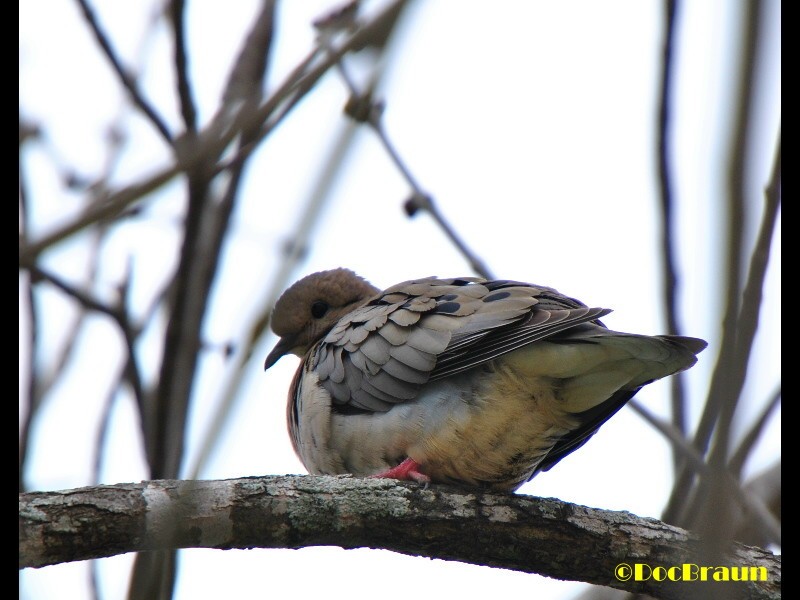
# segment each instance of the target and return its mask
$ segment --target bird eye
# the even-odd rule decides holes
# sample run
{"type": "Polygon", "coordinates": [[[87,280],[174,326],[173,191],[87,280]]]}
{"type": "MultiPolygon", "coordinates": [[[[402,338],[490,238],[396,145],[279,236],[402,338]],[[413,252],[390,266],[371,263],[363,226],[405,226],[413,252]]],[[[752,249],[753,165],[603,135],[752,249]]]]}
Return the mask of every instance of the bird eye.
{"type": "Polygon", "coordinates": [[[311,309],[311,313],[314,318],[318,319],[324,316],[327,312],[329,308],[328,304],[322,301],[317,301],[312,304],[311,309]]]}

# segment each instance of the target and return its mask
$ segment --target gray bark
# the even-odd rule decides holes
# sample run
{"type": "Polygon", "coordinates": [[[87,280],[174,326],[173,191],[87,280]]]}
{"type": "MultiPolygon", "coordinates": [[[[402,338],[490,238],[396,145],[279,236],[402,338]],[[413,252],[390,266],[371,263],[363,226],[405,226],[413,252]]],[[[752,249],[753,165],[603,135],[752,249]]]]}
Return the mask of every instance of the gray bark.
{"type": "MultiPolygon", "coordinates": [[[[686,598],[688,590],[703,584],[669,580],[623,581],[614,576],[620,563],[667,567],[699,563],[703,545],[696,535],[651,518],[642,518],[629,513],[594,509],[557,500],[432,485],[428,487],[393,480],[314,476],[265,476],[217,481],[167,480],[89,487],[56,492],[22,493],[19,497],[19,568],[46,566],[63,562],[100,558],[124,553],[183,548],[293,548],[326,545],[348,548],[382,548],[406,554],[465,562],[602,585],[661,598],[686,598]]],[[[780,598],[782,558],[762,549],[734,544],[725,560],[713,566],[766,567],[767,580],[729,583],[709,582],[715,591],[725,590],[725,597],[780,598]]]]}

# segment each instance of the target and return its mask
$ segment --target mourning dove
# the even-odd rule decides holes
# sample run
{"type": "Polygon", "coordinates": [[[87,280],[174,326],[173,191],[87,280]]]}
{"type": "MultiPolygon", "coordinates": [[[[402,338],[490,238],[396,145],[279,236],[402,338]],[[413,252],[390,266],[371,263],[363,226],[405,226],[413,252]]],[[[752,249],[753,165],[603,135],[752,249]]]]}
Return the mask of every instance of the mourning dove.
{"type": "Polygon", "coordinates": [[[311,474],[347,474],[455,484],[512,491],[579,448],[645,384],[690,368],[707,343],[700,339],[671,335],[649,336],[610,331],[598,319],[612,311],[605,308],[592,308],[549,287],[514,281],[467,277],[447,279],[432,277],[404,282],[381,291],[350,270],[342,268],[310,274],[287,289],[275,304],[271,328],[281,338],[265,361],[266,370],[288,352],[303,358],[290,385],[287,413],[289,432],[297,455],[311,474]]]}

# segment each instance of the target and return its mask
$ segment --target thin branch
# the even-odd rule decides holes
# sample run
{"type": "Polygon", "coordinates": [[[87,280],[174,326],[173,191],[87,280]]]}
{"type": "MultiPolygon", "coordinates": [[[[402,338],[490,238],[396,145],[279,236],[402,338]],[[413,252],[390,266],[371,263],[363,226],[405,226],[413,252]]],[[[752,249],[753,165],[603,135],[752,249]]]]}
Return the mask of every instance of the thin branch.
{"type": "Polygon", "coordinates": [[[241,398],[238,392],[243,382],[242,374],[254,351],[270,333],[268,327],[274,305],[279,295],[285,288],[299,261],[307,255],[312,239],[312,235],[330,197],[331,184],[344,163],[348,150],[352,145],[356,128],[354,123],[347,121],[332,145],[331,150],[315,182],[306,205],[300,212],[301,217],[293,231],[287,236],[278,270],[267,287],[262,301],[254,304],[262,308],[251,322],[247,337],[229,372],[208,430],[203,437],[198,455],[190,472],[189,478],[197,478],[219,440],[235,402],[241,398]]]}
{"type": "MultiPolygon", "coordinates": [[[[251,27],[250,31],[231,73],[223,96],[226,103],[242,102],[249,103],[258,96],[266,76],[268,59],[272,46],[275,4],[273,1],[265,1],[261,11],[251,27]]],[[[218,216],[212,238],[215,248],[214,257],[210,262],[215,265],[217,260],[239,185],[245,166],[245,161],[239,161],[231,168],[226,191],[219,205],[215,210],[218,216]]],[[[239,147],[252,143],[258,134],[260,124],[253,124],[250,128],[242,132],[239,147]]],[[[212,440],[216,439],[225,421],[225,412],[212,421],[212,440]]],[[[205,441],[201,446],[201,458],[210,447],[205,441]]],[[[225,409],[227,403],[223,401],[221,408],[225,409]]]]}
{"type": "MultiPolygon", "coordinates": [[[[651,425],[665,436],[670,442],[676,455],[681,459],[682,463],[690,465],[696,473],[706,478],[714,477],[714,472],[704,459],[686,438],[672,425],[660,419],[635,399],[629,401],[629,406],[651,425]]],[[[723,479],[726,493],[730,495],[752,519],[750,519],[763,533],[763,537],[771,543],[781,546],[781,526],[764,504],[743,490],[737,478],[730,472],[726,472],[723,479]]]]}
{"type": "MultiPolygon", "coordinates": [[[[745,3],[741,14],[742,36],[739,78],[728,172],[726,261],[724,272],[726,279],[724,297],[725,308],[719,352],[712,378],[706,404],[694,437],[694,445],[703,454],[708,450],[712,434],[716,428],[719,445],[727,445],[729,424],[740,394],[747,366],[740,361],[746,354],[740,347],[739,333],[737,329],[741,289],[741,269],[743,257],[742,232],[745,217],[742,179],[745,171],[745,153],[750,138],[748,130],[751,109],[759,15],[758,3],[745,3]]],[[[680,515],[687,506],[684,501],[688,496],[693,481],[692,470],[688,466],[681,469],[663,516],[669,522],[683,523],[685,517],[680,515]]],[[[723,470],[728,459],[718,456],[713,463],[723,470]]]]}
{"type": "MultiPolygon", "coordinates": [[[[678,284],[675,262],[675,246],[676,238],[673,221],[673,199],[671,153],[671,113],[673,70],[673,53],[677,32],[676,23],[680,5],[679,0],[665,0],[665,36],[662,53],[661,72],[661,89],[659,98],[657,147],[661,218],[661,251],[663,282],[663,301],[668,333],[675,335],[680,333],[677,314],[677,302],[676,298],[678,284]]],[[[684,408],[683,403],[677,406],[673,396],[673,423],[680,433],[686,431],[684,408]]]]}
{"type": "MultiPolygon", "coordinates": [[[[146,403],[146,394],[135,347],[137,339],[144,329],[145,321],[134,326],[127,328],[121,326],[127,354],[123,373],[132,390],[140,415],[146,403]]],[[[126,322],[130,324],[127,308],[129,304],[132,277],[130,259],[127,264],[127,271],[119,288],[119,311],[126,316],[126,322]]]]}
{"type": "MultiPolygon", "coordinates": [[[[743,241],[743,231],[745,220],[745,177],[747,170],[747,152],[751,141],[750,127],[754,89],[756,58],[761,11],[757,2],[743,4],[744,9],[740,15],[742,29],[741,64],[730,156],[728,160],[727,192],[728,230],[726,263],[724,271],[727,277],[726,292],[726,311],[723,323],[723,338],[719,361],[712,380],[706,414],[710,415],[709,426],[704,431],[702,419],[698,434],[698,441],[702,447],[707,447],[712,428],[716,428],[719,452],[723,454],[727,451],[727,442],[730,431],[730,425],[745,377],[752,336],[742,338],[742,314],[741,307],[742,297],[741,272],[744,258],[743,241]]],[[[769,220],[769,215],[765,213],[762,223],[762,229],[769,220]]],[[[728,461],[720,456],[720,465],[728,461]]],[[[766,241],[769,246],[771,235],[766,241]]]]}
{"type": "Polygon", "coordinates": [[[117,192],[110,193],[103,202],[95,202],[81,215],[74,220],[58,228],[38,241],[27,244],[20,240],[19,257],[20,268],[30,268],[34,263],[41,253],[57,243],[62,241],[74,234],[102,220],[113,220],[132,204],[159,188],[182,171],[179,165],[171,165],[162,169],[142,182],[127,186],[117,192]]]}
{"type": "MultiPolygon", "coordinates": [[[[179,79],[181,107],[188,126],[176,153],[185,153],[191,145],[194,152],[192,167],[186,170],[188,200],[183,229],[183,236],[177,268],[172,279],[172,293],[157,383],[154,393],[147,395],[141,408],[141,421],[149,472],[153,478],[178,477],[183,458],[187,416],[196,378],[202,324],[207,312],[211,287],[216,275],[222,243],[228,229],[243,166],[232,171],[227,181],[229,190],[216,202],[212,182],[215,176],[211,168],[216,163],[227,144],[207,143],[207,153],[197,153],[195,148],[194,111],[186,79],[183,39],[183,5],[176,2],[171,5],[176,42],[175,52],[179,79]]],[[[254,54],[267,54],[272,37],[272,2],[268,4],[254,23],[234,69],[233,81],[244,86],[247,92],[238,114],[249,112],[259,95],[252,90],[261,80],[266,61],[252,60],[254,54]],[[250,68],[253,63],[260,63],[261,70],[250,68]],[[266,31],[261,33],[267,14],[266,31]],[[234,76],[246,64],[239,76],[234,76]]],[[[137,555],[128,591],[130,600],[171,598],[176,576],[176,558],[174,549],[152,555],[137,555]]],[[[227,120],[230,101],[226,92],[222,109],[212,122],[206,134],[219,129],[227,120]]],[[[247,129],[242,129],[242,135],[247,136],[247,129]]]]}
{"type": "Polygon", "coordinates": [[[418,210],[422,209],[428,212],[467,261],[473,271],[486,279],[491,279],[495,277],[492,272],[488,267],[477,255],[470,250],[458,235],[438,209],[430,196],[423,196],[413,195],[405,204],[405,210],[411,216],[418,210]]]}
{"type": "Polygon", "coordinates": [[[20,310],[26,310],[29,335],[28,336],[27,357],[28,369],[26,403],[25,412],[19,435],[19,492],[25,491],[25,467],[27,459],[30,433],[34,418],[38,410],[37,398],[39,398],[38,389],[39,372],[36,362],[36,350],[39,338],[39,318],[32,284],[29,276],[24,283],[26,301],[20,310]]]}
{"type": "MultiPolygon", "coordinates": [[[[349,124],[341,134],[340,140],[333,145],[333,150],[316,184],[307,208],[302,211],[303,216],[295,233],[290,236],[280,263],[281,267],[268,288],[264,301],[258,303],[265,308],[253,319],[247,340],[242,351],[238,353],[235,364],[230,371],[209,429],[203,439],[198,456],[191,471],[191,477],[197,477],[211,453],[225,425],[226,419],[237,399],[237,394],[242,382],[241,374],[245,366],[251,359],[253,350],[269,332],[268,327],[271,311],[278,294],[283,290],[298,260],[306,254],[311,231],[321,210],[333,177],[340,168],[355,131],[354,127],[349,124]]],[[[252,144],[242,146],[237,154],[231,161],[234,165],[256,147],[252,144]]],[[[391,28],[386,25],[381,30],[381,39],[384,43],[373,43],[382,51],[385,47],[386,38],[391,34],[391,28]]],[[[271,129],[273,122],[269,122],[262,128],[262,133],[271,129]]],[[[301,86],[295,97],[299,99],[305,92],[301,86]]],[[[317,53],[316,49],[305,62],[310,62],[317,53]]],[[[337,63],[342,73],[347,75],[341,67],[341,63],[337,63]]],[[[298,70],[298,80],[303,70],[298,70]]],[[[279,113],[274,119],[281,118],[279,113]]],[[[381,21],[390,21],[387,17],[381,21]]]]}
{"type": "Polygon", "coordinates": [[[269,58],[271,53],[274,31],[275,9],[275,0],[262,0],[262,7],[252,24],[231,71],[222,96],[224,105],[238,101],[249,101],[255,98],[259,98],[267,76],[269,58]]]}
{"type": "Polygon", "coordinates": [[[705,462],[704,458],[684,435],[673,425],[659,418],[634,397],[628,404],[633,410],[649,424],[663,435],[670,443],[674,455],[678,456],[681,462],[690,466],[697,474],[708,473],[708,466],[705,462]]]}
{"type": "MultiPolygon", "coordinates": [[[[665,0],[665,28],[661,67],[661,91],[659,95],[658,133],[657,148],[661,217],[661,236],[662,294],[663,306],[668,334],[679,335],[682,329],[678,313],[678,281],[675,252],[677,241],[673,220],[673,198],[671,152],[671,114],[673,71],[673,53],[677,35],[676,23],[680,9],[680,0],[665,0]]],[[[684,436],[687,431],[685,380],[683,373],[670,379],[671,391],[672,424],[684,436]]],[[[677,471],[681,464],[679,454],[673,453],[673,468],[677,471]]]]}
{"type": "Polygon", "coordinates": [[[97,41],[115,73],[116,73],[124,89],[127,90],[136,106],[143,112],[168,144],[172,144],[172,135],[165,123],[150,104],[143,96],[139,90],[135,80],[127,69],[123,66],[119,57],[112,47],[111,42],[99,23],[93,8],[89,5],[87,0],[76,0],[97,41]]]}
{"type": "MultiPolygon", "coordinates": [[[[205,169],[202,163],[189,172],[189,206],[185,223],[185,236],[175,280],[176,284],[172,314],[167,327],[158,389],[154,397],[153,432],[147,449],[153,477],[177,477],[182,459],[186,415],[194,381],[199,347],[199,334],[211,287],[216,273],[221,249],[230,221],[243,167],[242,162],[230,171],[227,188],[218,202],[211,203],[208,187],[214,172],[205,169]]],[[[224,100],[228,104],[239,104],[239,114],[251,114],[253,100],[260,95],[272,42],[274,2],[265,2],[260,13],[253,23],[229,79],[224,100]]],[[[242,141],[246,143],[258,132],[258,123],[252,122],[241,129],[242,141]]],[[[214,164],[218,159],[217,155],[207,155],[203,163],[214,164]]]]}
{"type": "Polygon", "coordinates": [[[104,457],[103,452],[109,430],[110,420],[114,406],[123,382],[126,380],[125,368],[123,367],[118,374],[108,392],[100,414],[99,424],[95,439],[95,451],[92,469],[93,480],[96,484],[100,483],[100,476],[104,457]]]}
{"type": "MultiPolygon", "coordinates": [[[[285,287],[299,260],[306,255],[312,232],[326,202],[332,181],[341,168],[354,138],[355,125],[349,120],[335,142],[310,195],[307,207],[301,211],[302,217],[294,233],[288,236],[279,270],[266,290],[265,299],[257,305],[264,307],[251,322],[248,335],[243,348],[237,355],[235,363],[230,370],[209,429],[204,436],[198,455],[192,468],[190,477],[196,477],[202,469],[216,444],[237,399],[242,380],[241,374],[251,358],[254,350],[269,333],[268,326],[271,312],[278,295],[285,287]]],[[[294,93],[279,112],[263,126],[258,136],[248,142],[243,141],[237,153],[226,166],[234,168],[255,148],[261,136],[269,132],[308,90],[309,82],[301,83],[304,71],[319,54],[319,48],[315,48],[287,80],[297,82],[294,93]]],[[[384,35],[388,36],[391,30],[386,28],[384,35]]]]}
{"type": "MultiPolygon", "coordinates": [[[[34,401],[34,406],[39,409],[44,399],[53,388],[63,373],[69,360],[72,356],[76,341],[84,324],[86,316],[85,312],[82,312],[73,318],[67,329],[67,333],[63,337],[63,344],[57,349],[52,352],[53,359],[47,373],[39,373],[35,390],[36,394],[34,401]]],[[[43,339],[41,335],[38,338],[43,339]]]]}
{"type": "MultiPolygon", "coordinates": [[[[57,276],[35,265],[30,270],[35,280],[41,280],[49,283],[77,301],[86,309],[104,314],[112,319],[119,328],[125,342],[127,354],[125,372],[128,380],[139,403],[141,404],[143,392],[140,371],[136,360],[135,345],[136,338],[141,331],[140,327],[132,324],[124,308],[124,299],[116,306],[110,306],[96,299],[89,294],[79,289],[57,276]]],[[[76,337],[73,333],[69,338],[73,339],[76,337]]],[[[127,289],[126,285],[123,289],[127,289]]]]}
{"type": "Polygon", "coordinates": [[[197,128],[197,113],[189,79],[188,60],[186,50],[185,28],[186,18],[185,20],[186,5],[185,0],[170,0],[169,5],[169,15],[172,25],[174,41],[174,58],[176,73],[176,83],[181,112],[187,132],[195,132],[197,128]]]}
{"type": "MultiPolygon", "coordinates": [[[[488,267],[477,255],[472,252],[438,209],[432,197],[424,191],[403,160],[386,132],[382,122],[383,104],[372,100],[373,82],[367,92],[360,92],[343,64],[340,59],[337,63],[337,68],[350,93],[350,99],[346,108],[346,113],[358,122],[367,123],[377,135],[387,153],[412,190],[412,197],[404,204],[407,215],[412,216],[421,209],[428,212],[450,240],[466,259],[473,271],[486,278],[493,278],[492,274],[488,267]]],[[[330,45],[325,36],[320,36],[320,41],[331,55],[330,45]]]]}
{"type": "Polygon", "coordinates": [[[121,312],[119,308],[110,306],[96,299],[89,294],[73,286],[56,275],[48,272],[38,266],[33,266],[30,270],[35,280],[43,280],[48,282],[79,302],[83,307],[109,316],[123,328],[130,328],[126,315],[121,312]]]}
{"type": "Polygon", "coordinates": [[[146,398],[147,404],[141,418],[150,478],[178,478],[182,456],[185,431],[185,422],[200,346],[200,327],[205,313],[213,269],[203,261],[210,260],[216,266],[216,260],[205,244],[205,235],[213,218],[213,205],[209,196],[210,177],[199,165],[187,173],[188,199],[177,269],[172,278],[173,286],[162,350],[156,389],[146,398]]]}
{"type": "MultiPolygon", "coordinates": [[[[767,189],[777,189],[777,193],[767,195],[760,228],[755,243],[747,278],[742,296],[740,311],[736,322],[737,340],[735,368],[739,370],[736,393],[737,400],[744,384],[747,369],[759,320],[759,313],[762,306],[763,289],[769,262],[770,251],[780,205],[780,179],[781,145],[779,132],[771,182],[767,189]]],[[[713,465],[722,461],[728,462],[730,452],[728,435],[719,435],[721,431],[728,432],[731,428],[735,403],[730,406],[726,404],[720,416],[721,424],[710,455],[709,463],[713,465]]],[[[717,504],[708,499],[710,509],[723,505],[720,499],[717,504]]],[[[727,466],[719,465],[718,470],[727,472],[727,466]]],[[[717,495],[724,495],[727,490],[718,490],[717,495]]]]}
{"type": "MultiPolygon", "coordinates": [[[[779,129],[775,153],[770,179],[766,187],[764,213],[752,256],[748,277],[744,291],[742,305],[738,321],[738,328],[740,332],[738,361],[741,368],[745,369],[750,357],[750,353],[757,329],[765,279],[769,262],[770,250],[781,202],[781,134],[779,129]]],[[[776,404],[780,394],[780,389],[773,400],[776,404]]],[[[743,462],[746,455],[735,457],[743,462]]]]}
{"type": "MultiPolygon", "coordinates": [[[[242,130],[249,128],[254,123],[264,123],[288,98],[292,107],[301,98],[293,96],[296,91],[307,93],[320,78],[346,53],[365,44],[373,36],[376,29],[384,26],[384,15],[408,0],[396,0],[369,23],[363,25],[345,41],[314,67],[310,67],[318,53],[317,48],[289,75],[281,86],[255,111],[239,110],[230,123],[223,120],[212,121],[208,128],[196,138],[180,140],[176,144],[178,159],[176,163],[162,168],[143,182],[129,186],[108,195],[103,203],[94,204],[81,216],[57,229],[37,242],[26,243],[20,238],[19,263],[21,268],[26,268],[34,262],[39,255],[50,247],[100,220],[115,218],[129,206],[162,186],[181,173],[195,168],[210,156],[218,156],[242,130]]],[[[248,148],[240,151],[239,157],[211,170],[212,174],[217,174],[224,168],[230,168],[245,154],[251,153],[256,144],[248,144],[248,148]]],[[[255,141],[260,143],[278,124],[274,121],[261,130],[255,141]]],[[[287,115],[287,111],[281,114],[281,119],[287,115]]]]}
{"type": "MultiPolygon", "coordinates": [[[[748,480],[744,488],[746,494],[758,500],[775,519],[780,523],[782,512],[782,486],[781,461],[779,458],[770,466],[748,480]]],[[[734,535],[735,539],[749,545],[767,547],[770,542],[760,523],[752,519],[743,518],[740,522],[734,535]]]]}
{"type": "MultiPolygon", "coordinates": [[[[35,414],[38,409],[37,402],[38,395],[37,391],[39,376],[38,366],[36,362],[36,350],[39,338],[39,319],[33,287],[30,275],[20,274],[20,284],[26,300],[20,302],[20,322],[23,322],[23,311],[28,328],[28,333],[26,359],[28,369],[26,387],[24,414],[19,435],[19,478],[18,483],[20,492],[25,490],[24,473],[30,432],[35,414]]],[[[30,222],[29,197],[21,154],[23,143],[32,138],[30,131],[35,129],[20,117],[20,144],[19,177],[18,181],[19,191],[20,244],[26,243],[29,236],[28,231],[30,222]]]]}
{"type": "MultiPolygon", "coordinates": [[[[42,277],[42,272],[33,269],[26,283],[31,331],[29,342],[29,370],[28,405],[21,429],[20,436],[19,465],[20,488],[24,488],[24,474],[31,426],[42,406],[44,400],[50,391],[64,373],[67,364],[73,353],[79,333],[85,322],[86,314],[84,310],[71,320],[66,334],[62,336],[63,344],[52,352],[54,358],[51,362],[49,372],[45,374],[41,373],[36,361],[36,350],[42,338],[33,287],[42,277]]],[[[99,254],[97,250],[102,240],[104,230],[100,228],[93,237],[92,259],[89,269],[86,286],[90,286],[96,278],[99,254]]]]}
{"type": "Polygon", "coordinates": [[[739,475],[745,463],[751,452],[764,430],[767,423],[773,412],[781,402],[781,386],[779,385],[777,390],[773,394],[767,403],[761,414],[751,426],[740,443],[729,462],[729,470],[733,473],[739,475]]]}

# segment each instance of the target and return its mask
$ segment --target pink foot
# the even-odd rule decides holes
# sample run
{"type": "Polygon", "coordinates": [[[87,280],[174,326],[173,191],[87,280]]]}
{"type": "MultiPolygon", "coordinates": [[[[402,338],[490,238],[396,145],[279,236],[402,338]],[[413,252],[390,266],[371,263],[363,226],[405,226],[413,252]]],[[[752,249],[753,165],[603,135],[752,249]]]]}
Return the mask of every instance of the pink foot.
{"type": "Polygon", "coordinates": [[[389,478],[407,481],[413,480],[419,483],[430,483],[430,477],[419,471],[420,465],[412,459],[408,458],[398,465],[384,472],[369,476],[371,478],[389,478]]]}

